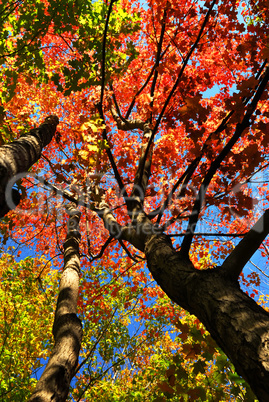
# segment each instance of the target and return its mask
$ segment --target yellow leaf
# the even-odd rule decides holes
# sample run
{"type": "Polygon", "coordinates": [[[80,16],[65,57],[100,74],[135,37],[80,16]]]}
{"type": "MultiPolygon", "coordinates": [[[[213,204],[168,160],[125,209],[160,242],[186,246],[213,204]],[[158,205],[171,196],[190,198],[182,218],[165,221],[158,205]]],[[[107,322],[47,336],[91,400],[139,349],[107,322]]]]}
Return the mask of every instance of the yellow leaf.
{"type": "Polygon", "coordinates": [[[82,159],[87,160],[89,155],[89,151],[85,150],[80,150],[78,154],[79,154],[79,155],[82,159]]]}
{"type": "Polygon", "coordinates": [[[78,154],[81,158],[82,159],[84,160],[82,161],[87,161],[87,165],[90,166],[96,165],[95,164],[96,162],[96,158],[93,157],[88,150],[80,150],[78,153],[78,154]]]}
{"type": "Polygon", "coordinates": [[[87,147],[90,153],[91,152],[97,152],[99,149],[97,145],[87,145],[87,147]]]}
{"type": "Polygon", "coordinates": [[[82,125],[80,127],[80,131],[86,131],[90,128],[93,133],[96,133],[101,130],[102,130],[106,127],[105,124],[102,124],[102,120],[100,119],[95,119],[97,120],[92,120],[84,121],[82,125]]]}

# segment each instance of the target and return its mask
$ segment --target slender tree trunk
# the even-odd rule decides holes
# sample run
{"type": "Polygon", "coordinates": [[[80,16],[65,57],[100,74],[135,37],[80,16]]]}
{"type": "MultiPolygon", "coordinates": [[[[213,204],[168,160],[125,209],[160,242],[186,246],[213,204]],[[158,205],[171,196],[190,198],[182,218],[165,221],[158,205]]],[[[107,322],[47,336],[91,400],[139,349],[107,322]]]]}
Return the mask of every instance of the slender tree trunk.
{"type": "Polygon", "coordinates": [[[59,121],[57,116],[48,116],[45,120],[38,128],[30,130],[28,134],[19,138],[20,139],[0,147],[0,217],[3,217],[8,211],[16,206],[20,202],[20,197],[17,191],[7,187],[11,179],[16,177],[19,173],[27,172],[30,167],[40,158],[43,148],[50,143],[56,131],[59,121]]]}
{"type": "Polygon", "coordinates": [[[79,251],[79,247],[80,235],[77,229],[80,217],[80,212],[72,207],[68,207],[70,216],[68,226],[68,232],[66,240],[64,244],[64,268],[59,287],[59,292],[53,328],[53,332],[55,343],[52,354],[31,398],[29,402],[64,402],[68,396],[70,383],[74,375],[77,366],[82,337],[82,325],[80,320],[77,316],[77,304],[79,285],[80,266],[79,251]]]}

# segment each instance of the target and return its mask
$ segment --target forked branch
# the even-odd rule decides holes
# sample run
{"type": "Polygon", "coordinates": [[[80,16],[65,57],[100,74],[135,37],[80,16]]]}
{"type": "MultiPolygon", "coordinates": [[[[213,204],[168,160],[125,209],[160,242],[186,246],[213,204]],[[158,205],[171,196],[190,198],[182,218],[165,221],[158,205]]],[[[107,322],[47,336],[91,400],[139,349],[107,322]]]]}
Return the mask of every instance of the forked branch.
{"type": "Polygon", "coordinates": [[[148,142],[147,148],[146,148],[142,162],[141,170],[143,171],[144,167],[143,164],[145,164],[156,134],[163,117],[168,106],[182,77],[186,67],[194,51],[197,47],[202,36],[204,30],[208,22],[211,13],[213,8],[217,1],[218,0],[213,0],[213,1],[206,15],[202,25],[196,39],[194,43],[191,47],[184,61],[180,70],[177,78],[167,98],[155,124],[148,142]]]}
{"type": "MultiPolygon", "coordinates": [[[[112,12],[112,8],[116,0],[111,0],[109,7],[104,30],[102,48],[101,77],[102,75],[101,88],[100,101],[98,105],[97,105],[100,117],[105,124],[105,121],[103,109],[103,104],[105,85],[105,78],[106,80],[105,73],[106,51],[106,45],[108,29],[110,16],[112,12]]],[[[116,179],[120,189],[125,199],[127,198],[127,195],[124,184],[118,170],[113,156],[111,150],[107,146],[106,151],[116,179]]],[[[106,127],[102,132],[102,136],[105,141],[108,142],[106,127]]]]}
{"type": "Polygon", "coordinates": [[[130,212],[135,213],[135,209],[141,210],[142,205],[143,206],[145,194],[149,179],[151,171],[151,167],[153,150],[153,143],[149,153],[147,154],[148,142],[151,137],[152,132],[151,128],[150,123],[144,123],[144,131],[143,142],[141,146],[141,153],[139,161],[137,170],[135,176],[133,189],[131,195],[131,201],[128,206],[130,212]]]}
{"type": "MultiPolygon", "coordinates": [[[[102,202],[99,207],[99,210],[96,211],[101,219],[103,220],[105,228],[109,231],[110,236],[118,240],[125,240],[141,251],[144,251],[144,238],[138,234],[134,227],[130,226],[123,226],[118,223],[108,205],[104,202],[102,202]]],[[[152,227],[151,223],[150,224],[152,227]]]]}
{"type": "Polygon", "coordinates": [[[222,265],[222,272],[233,280],[237,280],[245,265],[249,261],[252,256],[258,249],[268,234],[269,232],[269,210],[268,208],[248,233],[244,237],[229,255],[226,259],[222,265]]]}
{"type": "Polygon", "coordinates": [[[123,120],[112,106],[111,108],[111,113],[117,125],[117,128],[124,131],[129,131],[137,129],[143,130],[144,128],[144,124],[145,124],[142,120],[138,119],[130,120],[125,119],[123,120]]]}
{"type": "Polygon", "coordinates": [[[194,233],[205,197],[206,191],[213,177],[223,161],[229,153],[234,145],[243,134],[244,130],[248,128],[250,124],[250,120],[265,89],[268,83],[269,79],[269,67],[267,67],[264,75],[260,82],[252,101],[248,107],[244,116],[241,122],[237,124],[234,134],[230,140],[227,143],[220,153],[211,164],[207,172],[201,185],[195,202],[192,211],[191,217],[190,217],[186,233],[181,246],[181,254],[186,257],[188,255],[191,245],[194,233]]]}

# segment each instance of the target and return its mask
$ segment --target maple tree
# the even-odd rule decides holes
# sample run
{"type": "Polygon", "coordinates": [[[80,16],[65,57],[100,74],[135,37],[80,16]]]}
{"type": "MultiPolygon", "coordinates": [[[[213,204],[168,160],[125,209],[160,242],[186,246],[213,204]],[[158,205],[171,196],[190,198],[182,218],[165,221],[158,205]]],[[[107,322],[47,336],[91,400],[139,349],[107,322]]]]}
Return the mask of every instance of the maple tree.
{"type": "MultiPolygon", "coordinates": [[[[115,277],[113,282],[105,280],[110,271],[105,272],[99,268],[94,272],[83,273],[83,284],[90,286],[89,281],[94,280],[96,290],[90,293],[84,292],[85,314],[79,316],[83,320],[83,340],[80,364],[77,368],[76,382],[71,387],[71,400],[127,400],[131,398],[138,401],[147,399],[165,400],[178,395],[196,399],[209,400],[213,397],[217,400],[254,400],[250,390],[241,378],[235,374],[227,358],[217,349],[215,344],[202,325],[176,307],[171,311],[169,299],[149,283],[140,285],[135,294],[130,288],[122,286],[122,276],[115,277]],[[147,302],[147,309],[140,309],[140,303],[144,303],[145,292],[150,286],[152,297],[158,291],[158,299],[147,302]],[[113,315],[109,314],[101,308],[104,302],[108,307],[113,303],[113,315]],[[129,323],[136,317],[137,326],[129,329],[129,323]],[[171,328],[170,314],[178,327],[171,328]],[[130,370],[130,365],[136,367],[135,371],[130,370]],[[101,292],[106,294],[104,298],[100,297],[101,292]]],[[[57,289],[57,277],[62,274],[50,267],[50,262],[43,258],[29,259],[16,263],[14,257],[5,255],[1,260],[1,269],[2,285],[0,290],[1,312],[0,342],[2,346],[1,363],[4,368],[0,384],[0,397],[5,400],[15,401],[28,400],[35,386],[39,368],[45,363],[41,358],[46,359],[52,350],[51,327],[57,289]],[[43,279],[37,282],[37,276],[43,279]]]]}
{"type": "Polygon", "coordinates": [[[36,258],[35,260],[29,257],[19,263],[16,262],[14,256],[10,253],[1,255],[1,285],[0,292],[1,314],[0,340],[1,348],[1,363],[0,396],[2,400],[23,400],[30,397],[29,390],[32,390],[35,385],[34,373],[38,372],[41,362],[35,357],[42,355],[45,360],[50,350],[48,346],[51,342],[51,318],[53,313],[54,299],[55,292],[57,292],[57,283],[58,275],[57,271],[50,273],[51,277],[49,279],[49,266],[44,258],[36,258]],[[43,271],[43,287],[47,292],[41,292],[36,278],[41,268],[43,271]],[[51,291],[47,288],[49,283],[51,291]],[[32,378],[27,374],[32,373],[32,378]]]}
{"type": "Polygon", "coordinates": [[[42,150],[51,140],[56,131],[56,127],[59,122],[57,116],[48,116],[38,129],[33,129],[26,135],[11,143],[1,146],[0,153],[1,153],[0,178],[0,200],[1,218],[11,209],[12,209],[18,205],[20,201],[20,194],[17,190],[12,188],[14,183],[13,180],[18,181],[18,176],[26,171],[40,158],[42,150]]]}
{"type": "MultiPolygon", "coordinates": [[[[247,381],[259,400],[268,400],[268,341],[269,319],[268,312],[257,303],[259,277],[256,272],[246,279],[241,270],[260,247],[264,259],[268,256],[267,235],[269,228],[267,204],[268,192],[266,180],[257,184],[256,195],[250,185],[252,179],[265,174],[268,163],[268,22],[268,1],[150,1],[146,4],[137,2],[73,2],[66,0],[59,5],[56,1],[19,1],[1,2],[1,121],[2,143],[14,140],[39,122],[40,116],[57,115],[59,132],[42,153],[42,157],[17,184],[23,198],[18,207],[3,218],[1,224],[2,242],[30,243],[35,251],[53,259],[55,268],[63,267],[62,251],[67,216],[63,208],[64,200],[75,202],[81,211],[81,253],[82,283],[78,304],[87,340],[81,347],[85,362],[93,357],[94,342],[100,343],[100,352],[93,365],[98,374],[98,358],[109,363],[115,350],[113,339],[117,332],[126,357],[127,338],[123,336],[128,325],[124,319],[126,308],[130,317],[139,316],[150,323],[147,330],[160,346],[156,354],[142,347],[141,357],[131,361],[138,374],[144,370],[144,378],[130,382],[130,368],[123,369],[118,383],[122,393],[128,383],[131,398],[144,398],[146,394],[138,395],[134,385],[153,378],[154,367],[166,367],[152,400],[164,400],[169,397],[207,400],[207,393],[190,376],[208,374],[217,390],[213,369],[205,363],[203,348],[187,340],[188,325],[184,327],[184,313],[173,302],[198,318],[234,365],[237,372],[247,381]],[[162,314],[170,318],[182,334],[182,356],[195,359],[184,384],[184,358],[171,355],[175,342],[169,339],[171,350],[165,351],[165,334],[158,337],[154,319],[160,324],[162,314]],[[243,287],[255,284],[250,296],[239,288],[239,279],[243,287]],[[106,323],[100,333],[93,325],[102,320],[106,323]],[[99,279],[103,276],[112,286],[100,286],[99,279]],[[264,200],[261,215],[255,195],[264,200]],[[163,291],[148,284],[152,276],[163,291]],[[114,308],[120,310],[121,318],[114,322],[114,308]],[[160,303],[165,293],[172,302],[160,303]],[[155,307],[151,309],[147,302],[152,299],[155,307]],[[214,247],[207,238],[214,235],[214,247]],[[136,310],[135,296],[140,301],[136,310]],[[103,333],[109,334],[107,343],[103,333]]],[[[98,398],[97,389],[112,400],[110,381],[96,374],[94,379],[84,370],[76,373],[81,384],[72,393],[79,398],[98,398]]],[[[232,389],[225,385],[215,397],[220,399],[232,389]]],[[[200,335],[204,332],[198,321],[194,325],[200,335]]],[[[121,359],[109,368],[120,366],[121,359]]],[[[221,365],[221,359],[210,357],[221,365]]]]}
{"type": "Polygon", "coordinates": [[[55,345],[53,351],[44,371],[39,380],[34,392],[29,401],[50,400],[66,400],[69,391],[69,387],[71,380],[75,373],[78,362],[78,357],[81,345],[82,333],[82,325],[80,320],[77,316],[77,304],[79,284],[80,267],[79,254],[79,242],[80,236],[77,229],[81,214],[74,206],[70,205],[67,208],[69,216],[67,237],[64,244],[64,266],[59,287],[59,294],[56,307],[53,328],[53,333],[55,340],[55,345]]]}

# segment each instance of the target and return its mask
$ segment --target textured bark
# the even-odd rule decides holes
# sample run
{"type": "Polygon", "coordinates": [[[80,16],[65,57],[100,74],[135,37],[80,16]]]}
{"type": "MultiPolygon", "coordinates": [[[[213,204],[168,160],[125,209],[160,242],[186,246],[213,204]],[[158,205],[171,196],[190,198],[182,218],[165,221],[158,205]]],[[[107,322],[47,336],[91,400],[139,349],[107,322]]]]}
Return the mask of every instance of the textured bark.
{"type": "Polygon", "coordinates": [[[199,271],[194,268],[190,261],[181,259],[180,254],[174,250],[168,237],[164,235],[152,235],[146,240],[145,251],[149,269],[154,278],[170,299],[200,319],[217,343],[231,360],[239,374],[247,381],[258,398],[262,402],[269,402],[269,314],[252,299],[240,290],[238,282],[225,275],[221,267],[211,270],[199,271]]]}
{"type": "Polygon", "coordinates": [[[123,227],[118,224],[110,211],[104,207],[102,215],[105,225],[113,236],[116,232],[118,237],[129,242],[145,253],[149,270],[158,284],[172,301],[196,316],[205,326],[220,347],[230,359],[238,372],[249,384],[260,402],[269,402],[269,313],[259,306],[239,288],[238,277],[246,261],[245,254],[249,260],[269,232],[269,210],[265,211],[263,216],[236,247],[231,254],[220,267],[202,271],[195,269],[188,257],[183,257],[181,252],[177,252],[173,247],[170,238],[162,233],[158,233],[156,228],[142,211],[138,212],[132,226],[128,227],[123,227]]]}
{"type": "Polygon", "coordinates": [[[68,396],[70,383],[74,375],[77,366],[82,337],[82,325],[80,320],[77,316],[77,303],[79,287],[80,264],[79,255],[79,247],[80,235],[77,230],[78,224],[80,217],[80,212],[75,209],[70,209],[70,214],[68,235],[64,244],[64,270],[61,278],[53,328],[53,332],[55,343],[52,354],[31,398],[30,402],[64,402],[68,396]]]}
{"type": "Polygon", "coordinates": [[[40,158],[43,148],[50,143],[56,131],[59,121],[57,116],[48,116],[45,120],[38,128],[30,130],[28,134],[11,143],[4,145],[0,147],[0,217],[3,217],[11,208],[9,207],[18,204],[19,200],[19,195],[13,191],[12,197],[18,197],[12,201],[11,197],[11,190],[6,195],[6,189],[9,182],[15,176],[20,173],[27,172],[30,167],[40,158]],[[8,196],[11,199],[7,199],[8,196]]]}

